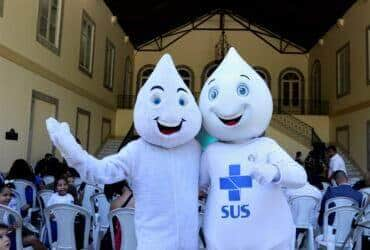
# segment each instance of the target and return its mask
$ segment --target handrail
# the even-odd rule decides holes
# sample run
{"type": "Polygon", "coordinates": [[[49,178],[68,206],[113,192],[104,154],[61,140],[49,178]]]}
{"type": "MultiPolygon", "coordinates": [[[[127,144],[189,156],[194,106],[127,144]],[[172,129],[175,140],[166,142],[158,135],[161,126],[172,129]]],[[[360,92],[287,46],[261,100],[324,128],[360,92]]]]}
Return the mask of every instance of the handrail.
{"type": "Polygon", "coordinates": [[[356,161],[351,155],[349,151],[344,148],[344,146],[339,143],[333,143],[337,148],[338,149],[339,149],[341,154],[347,159],[351,162],[351,163],[363,176],[367,176],[367,172],[359,166],[361,165],[356,162],[356,161]]]}

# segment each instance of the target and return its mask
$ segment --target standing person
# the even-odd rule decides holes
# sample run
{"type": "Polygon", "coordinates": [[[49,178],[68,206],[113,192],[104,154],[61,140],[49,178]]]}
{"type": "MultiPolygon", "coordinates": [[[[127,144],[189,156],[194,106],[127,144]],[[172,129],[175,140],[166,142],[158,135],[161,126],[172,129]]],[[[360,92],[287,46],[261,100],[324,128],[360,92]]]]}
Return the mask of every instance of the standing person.
{"type": "Polygon", "coordinates": [[[204,129],[219,141],[208,146],[203,153],[201,158],[200,187],[203,191],[209,190],[207,200],[204,219],[204,232],[208,249],[237,250],[245,249],[262,250],[272,249],[277,250],[285,250],[292,249],[295,235],[295,227],[288,204],[281,187],[292,188],[300,188],[306,183],[306,174],[303,168],[286,153],[274,140],[261,136],[268,127],[271,119],[273,106],[271,94],[263,79],[240,56],[235,49],[231,48],[221,63],[204,84],[201,92],[199,105],[202,113],[204,129]]]}
{"type": "Polygon", "coordinates": [[[70,166],[76,168],[82,179],[88,183],[101,184],[115,183],[124,179],[128,179],[133,191],[135,199],[135,225],[137,240],[137,250],[168,249],[180,249],[193,250],[198,248],[198,188],[199,166],[201,150],[199,143],[194,139],[201,127],[201,115],[194,98],[179,74],[170,56],[166,54],[160,60],[145,84],[141,87],[135,103],[134,114],[134,123],[136,131],[142,137],[131,142],[121,149],[118,153],[99,160],[85,152],[71,133],[68,124],[59,122],[52,118],[47,119],[46,123],[50,138],[70,166]]]}
{"type": "Polygon", "coordinates": [[[346,175],[347,173],[344,160],[343,159],[337,152],[337,150],[335,146],[333,145],[329,145],[326,151],[329,158],[328,178],[329,180],[333,177],[333,173],[339,170],[343,171],[346,175]]]}

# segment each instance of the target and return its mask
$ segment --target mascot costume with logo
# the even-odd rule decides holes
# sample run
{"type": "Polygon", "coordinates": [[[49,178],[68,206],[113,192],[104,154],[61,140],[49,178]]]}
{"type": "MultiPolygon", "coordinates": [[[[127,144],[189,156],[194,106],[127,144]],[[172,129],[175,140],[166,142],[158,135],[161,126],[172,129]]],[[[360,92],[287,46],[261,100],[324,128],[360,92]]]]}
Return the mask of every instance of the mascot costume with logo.
{"type": "Polygon", "coordinates": [[[199,168],[201,149],[199,143],[194,140],[201,127],[201,115],[194,98],[178,73],[170,56],[165,54],[159,61],[150,77],[141,89],[138,95],[134,110],[134,124],[137,132],[141,137],[121,149],[119,153],[99,160],[90,155],[77,144],[66,123],[60,123],[51,117],[45,122],[50,138],[70,166],[74,167],[79,173],[84,182],[106,184],[117,182],[123,179],[128,179],[131,184],[135,199],[135,222],[138,250],[179,250],[195,250],[198,246],[198,190],[199,168]]]}
{"type": "Polygon", "coordinates": [[[200,96],[200,108],[203,119],[203,125],[209,134],[219,140],[207,147],[202,155],[200,177],[200,188],[208,191],[208,196],[204,221],[204,231],[207,243],[207,249],[216,250],[285,250],[292,249],[294,243],[295,229],[290,210],[281,188],[297,188],[303,186],[306,181],[306,175],[304,169],[299,165],[272,139],[265,137],[260,137],[268,127],[272,114],[272,99],[269,89],[263,80],[240,56],[232,47],[222,62],[205,83],[200,96]]]}

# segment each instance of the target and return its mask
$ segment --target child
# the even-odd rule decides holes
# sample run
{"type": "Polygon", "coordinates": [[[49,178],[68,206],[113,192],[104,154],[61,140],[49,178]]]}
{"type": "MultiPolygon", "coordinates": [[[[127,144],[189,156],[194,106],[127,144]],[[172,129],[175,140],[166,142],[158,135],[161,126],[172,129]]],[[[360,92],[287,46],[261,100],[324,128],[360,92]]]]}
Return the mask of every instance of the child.
{"type": "Polygon", "coordinates": [[[74,199],[72,195],[68,193],[68,183],[67,179],[63,176],[59,176],[61,177],[56,178],[55,183],[55,193],[51,195],[51,196],[48,202],[47,203],[47,207],[56,204],[74,204],[74,199]]]}
{"type": "MultiPolygon", "coordinates": [[[[12,198],[11,189],[9,185],[5,184],[0,184],[0,204],[6,206],[7,206],[13,209],[16,208],[16,203],[14,199],[12,201],[12,198]]],[[[30,245],[36,250],[42,249],[42,250],[46,249],[38,239],[29,231],[25,228],[23,228],[22,233],[23,241],[23,245],[30,245]]],[[[3,218],[0,218],[0,222],[9,225],[9,229],[14,229],[19,227],[22,225],[18,225],[11,222],[15,220],[7,214],[4,214],[3,218]]],[[[11,245],[11,249],[16,249],[15,231],[8,235],[11,240],[12,244],[11,245]]]]}
{"type": "Polygon", "coordinates": [[[9,228],[6,224],[0,223],[0,250],[9,250],[10,248],[10,240],[8,236],[9,228]]]}

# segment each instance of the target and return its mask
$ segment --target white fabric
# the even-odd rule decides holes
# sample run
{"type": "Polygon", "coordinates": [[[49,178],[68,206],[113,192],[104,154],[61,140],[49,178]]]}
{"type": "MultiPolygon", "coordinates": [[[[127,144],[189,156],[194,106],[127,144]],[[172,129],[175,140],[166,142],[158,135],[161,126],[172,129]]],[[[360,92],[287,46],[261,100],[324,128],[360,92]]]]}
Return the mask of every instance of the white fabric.
{"type": "Polygon", "coordinates": [[[345,163],[342,157],[337,153],[335,155],[330,158],[329,165],[329,172],[328,176],[330,177],[333,173],[339,170],[341,170],[345,172],[347,175],[347,169],[346,171],[345,163]]]}
{"type": "Polygon", "coordinates": [[[169,56],[165,55],[160,61],[149,79],[140,91],[135,108],[134,120],[135,126],[141,138],[128,144],[117,154],[99,160],[90,155],[79,146],[69,131],[68,125],[64,123],[60,124],[53,119],[47,119],[47,126],[51,140],[62,153],[69,165],[77,169],[82,179],[89,183],[103,184],[114,183],[127,178],[131,184],[135,199],[135,225],[138,244],[138,250],[150,250],[154,249],[163,250],[194,250],[198,248],[198,184],[200,155],[201,151],[199,144],[193,139],[200,129],[201,116],[194,99],[180,77],[169,75],[178,74],[169,56]],[[176,125],[183,120],[180,131],[169,135],[161,134],[156,120],[168,126],[176,125]],[[162,98],[159,106],[153,102],[158,97],[162,98]],[[150,91],[157,84],[164,90],[157,88],[150,91]],[[158,77],[152,75],[161,73],[158,77]],[[183,91],[178,88],[182,88],[188,92],[183,91]]]}
{"type": "Polygon", "coordinates": [[[48,207],[55,204],[74,204],[74,199],[72,195],[68,193],[62,196],[57,193],[53,193],[50,197],[47,203],[46,207],[48,207]]]}
{"type": "Polygon", "coordinates": [[[209,190],[204,221],[204,230],[207,243],[207,249],[234,250],[265,250],[270,249],[283,250],[292,249],[294,244],[295,228],[287,201],[280,187],[293,188],[302,187],[306,182],[306,174],[303,168],[297,163],[274,141],[268,138],[258,138],[268,126],[272,113],[272,100],[271,95],[265,83],[253,69],[231,48],[224,60],[206,82],[200,96],[200,106],[206,131],[223,142],[217,142],[209,146],[202,155],[200,177],[200,189],[209,190]],[[217,88],[217,96],[213,93],[217,88]]]}

